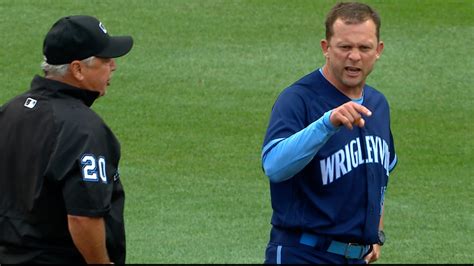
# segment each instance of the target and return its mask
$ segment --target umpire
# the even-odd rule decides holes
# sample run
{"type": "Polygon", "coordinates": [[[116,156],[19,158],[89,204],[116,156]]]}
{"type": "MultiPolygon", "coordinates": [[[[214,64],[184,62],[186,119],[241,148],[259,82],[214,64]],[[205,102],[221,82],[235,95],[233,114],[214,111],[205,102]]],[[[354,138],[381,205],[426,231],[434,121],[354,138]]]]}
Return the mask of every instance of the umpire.
{"type": "Polygon", "coordinates": [[[120,157],[120,145],[113,133],[100,117],[90,107],[97,98],[104,95],[116,66],[114,58],[127,54],[133,46],[133,39],[129,36],[111,37],[100,21],[90,16],[68,16],[58,20],[46,35],[43,45],[44,61],[41,66],[46,77],[34,76],[30,90],[16,97],[0,108],[0,263],[125,263],[125,233],[123,217],[124,201],[124,192],[119,178],[118,165],[120,157]]]}

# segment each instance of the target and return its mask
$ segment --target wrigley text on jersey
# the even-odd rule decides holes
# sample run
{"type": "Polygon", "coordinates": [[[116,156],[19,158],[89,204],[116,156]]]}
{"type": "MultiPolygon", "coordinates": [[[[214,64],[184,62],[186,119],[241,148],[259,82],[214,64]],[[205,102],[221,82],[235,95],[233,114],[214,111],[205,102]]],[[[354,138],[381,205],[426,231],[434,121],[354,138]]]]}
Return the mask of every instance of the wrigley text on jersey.
{"type": "Polygon", "coordinates": [[[324,159],[320,160],[321,174],[323,185],[329,184],[348,173],[360,165],[370,163],[377,163],[382,165],[386,171],[386,175],[389,176],[389,162],[390,154],[388,145],[385,140],[377,136],[365,136],[365,143],[366,153],[365,151],[366,158],[363,157],[360,138],[358,137],[352,140],[341,149],[324,159]]]}

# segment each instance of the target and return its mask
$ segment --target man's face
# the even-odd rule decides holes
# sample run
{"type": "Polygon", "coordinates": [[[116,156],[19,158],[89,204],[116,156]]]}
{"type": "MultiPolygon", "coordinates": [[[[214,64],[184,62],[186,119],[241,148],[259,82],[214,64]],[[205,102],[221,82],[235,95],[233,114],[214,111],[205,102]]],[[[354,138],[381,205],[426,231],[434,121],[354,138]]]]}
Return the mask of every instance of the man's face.
{"type": "Polygon", "coordinates": [[[116,65],[114,59],[110,58],[100,58],[96,57],[90,65],[83,64],[83,71],[84,79],[82,83],[83,87],[89,90],[95,91],[99,92],[101,96],[105,95],[108,85],[110,85],[110,80],[112,76],[112,72],[116,69],[116,65]]]}
{"type": "Polygon", "coordinates": [[[329,77],[327,77],[337,88],[346,91],[356,88],[360,89],[364,86],[366,78],[371,72],[376,61],[380,55],[383,49],[383,43],[378,41],[376,35],[376,25],[372,20],[368,20],[359,24],[345,24],[341,19],[337,19],[333,26],[333,35],[329,41],[323,40],[321,44],[324,53],[326,57],[326,63],[329,77]]]}

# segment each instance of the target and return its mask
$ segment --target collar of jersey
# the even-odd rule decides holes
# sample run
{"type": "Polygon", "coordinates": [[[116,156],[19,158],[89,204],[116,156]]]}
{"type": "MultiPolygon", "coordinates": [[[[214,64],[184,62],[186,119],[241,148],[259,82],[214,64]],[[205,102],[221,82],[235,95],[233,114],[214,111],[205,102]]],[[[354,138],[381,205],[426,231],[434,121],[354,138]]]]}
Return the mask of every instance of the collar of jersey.
{"type": "Polygon", "coordinates": [[[84,104],[90,107],[99,96],[99,92],[83,89],[58,81],[41,77],[37,75],[33,79],[31,88],[38,91],[47,92],[54,94],[59,93],[74,98],[81,100],[84,104]]]}
{"type": "MultiPolygon", "coordinates": [[[[362,94],[363,93],[362,97],[358,98],[348,98],[350,99],[354,102],[360,104],[362,104],[364,100],[365,89],[365,85],[363,90],[362,94]]],[[[324,78],[327,83],[331,84],[332,87],[334,87],[327,79],[324,75],[323,70],[322,72],[322,68],[320,68],[318,69],[322,77],[324,78]]]]}

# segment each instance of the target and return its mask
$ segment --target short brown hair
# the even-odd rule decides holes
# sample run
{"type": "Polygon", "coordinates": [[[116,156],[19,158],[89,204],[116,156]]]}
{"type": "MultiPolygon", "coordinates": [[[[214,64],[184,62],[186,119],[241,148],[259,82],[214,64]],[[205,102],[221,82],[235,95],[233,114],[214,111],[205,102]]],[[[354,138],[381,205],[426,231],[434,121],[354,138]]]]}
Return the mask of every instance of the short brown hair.
{"type": "Polygon", "coordinates": [[[364,22],[370,19],[372,19],[376,26],[376,36],[379,41],[379,34],[381,23],[380,17],[374,9],[367,5],[362,3],[354,2],[342,2],[335,5],[330,11],[327,15],[325,23],[326,31],[326,40],[330,40],[334,33],[333,30],[333,26],[336,20],[340,18],[347,24],[356,24],[364,22]]]}

